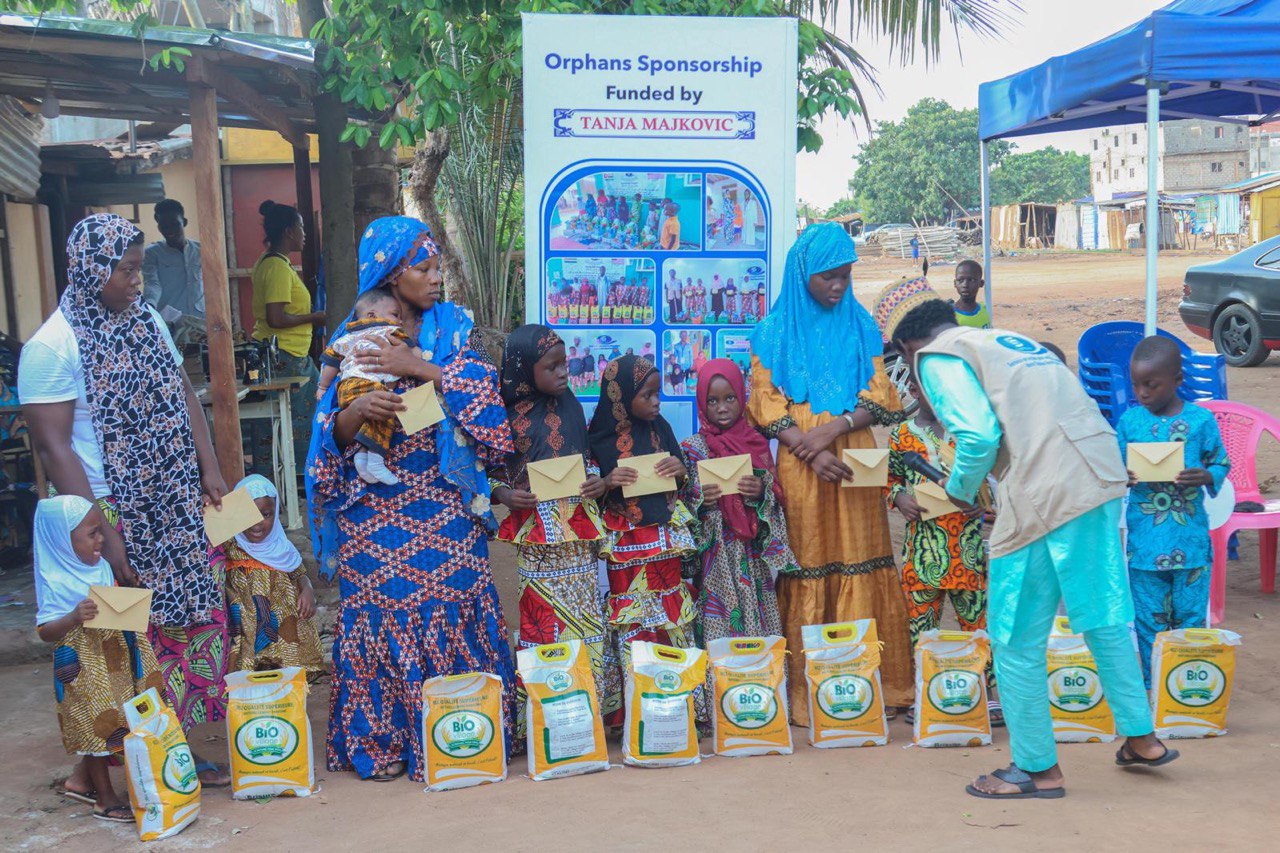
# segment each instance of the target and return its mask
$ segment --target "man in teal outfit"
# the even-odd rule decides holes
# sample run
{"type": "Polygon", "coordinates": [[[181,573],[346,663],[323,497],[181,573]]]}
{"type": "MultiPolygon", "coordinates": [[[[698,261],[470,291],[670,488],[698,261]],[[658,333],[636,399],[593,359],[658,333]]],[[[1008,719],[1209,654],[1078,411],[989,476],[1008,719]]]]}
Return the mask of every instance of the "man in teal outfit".
{"type": "Polygon", "coordinates": [[[955,462],[945,486],[957,506],[969,507],[989,472],[998,478],[996,522],[992,531],[988,623],[1014,764],[974,780],[965,790],[982,798],[1058,798],[1065,795],[1063,774],[1058,764],[1048,697],[1046,644],[1059,602],[1064,601],[1073,630],[1082,633],[1095,659],[1100,680],[1124,742],[1116,754],[1117,765],[1162,766],[1179,756],[1155,737],[1149,702],[1128,627],[1134,615],[1119,532],[1127,475],[1113,431],[1067,368],[1043,346],[1014,332],[958,327],[953,310],[922,278],[890,285],[878,298],[874,313],[886,336],[913,365],[921,387],[940,420],[956,441],[955,462]]]}

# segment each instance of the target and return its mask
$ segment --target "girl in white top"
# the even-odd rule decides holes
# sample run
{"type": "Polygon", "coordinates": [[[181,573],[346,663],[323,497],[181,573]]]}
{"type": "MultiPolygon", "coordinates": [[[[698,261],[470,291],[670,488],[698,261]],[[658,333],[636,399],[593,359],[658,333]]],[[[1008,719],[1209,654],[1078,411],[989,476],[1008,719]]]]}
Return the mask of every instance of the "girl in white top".
{"type": "Polygon", "coordinates": [[[127,824],[133,820],[129,806],[116,794],[108,773],[108,757],[121,752],[127,728],[121,705],[147,689],[161,687],[158,664],[145,634],[84,626],[99,614],[97,604],[89,596],[90,586],[113,586],[112,571],[102,556],[104,517],[96,506],[83,497],[67,495],[39,501],[33,531],[38,634],[43,641],[54,645],[52,677],[62,738],[67,754],[83,756],[61,790],[66,797],[94,806],[94,818],[127,824]]]}

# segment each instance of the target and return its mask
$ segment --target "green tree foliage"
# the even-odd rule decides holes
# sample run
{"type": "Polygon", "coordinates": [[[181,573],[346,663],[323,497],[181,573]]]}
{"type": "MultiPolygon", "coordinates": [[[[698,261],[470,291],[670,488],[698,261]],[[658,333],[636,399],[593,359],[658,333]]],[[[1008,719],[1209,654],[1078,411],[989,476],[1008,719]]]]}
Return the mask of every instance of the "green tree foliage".
{"type": "MultiPolygon", "coordinates": [[[[942,221],[965,210],[974,210],[980,205],[978,120],[977,109],[957,110],[942,100],[926,98],[914,104],[900,122],[879,122],[874,134],[858,155],[853,187],[862,210],[871,222],[942,221]]],[[[1012,146],[997,140],[989,145],[993,163],[1001,162],[1012,146]]]]}
{"type": "Polygon", "coordinates": [[[828,208],[825,215],[828,219],[832,219],[843,216],[859,212],[860,208],[856,200],[852,198],[842,198],[828,208]]]}
{"type": "Polygon", "coordinates": [[[992,203],[998,205],[1022,202],[1056,203],[1088,196],[1090,189],[1088,155],[1060,151],[1052,147],[1043,149],[1007,155],[992,174],[992,203]]]}

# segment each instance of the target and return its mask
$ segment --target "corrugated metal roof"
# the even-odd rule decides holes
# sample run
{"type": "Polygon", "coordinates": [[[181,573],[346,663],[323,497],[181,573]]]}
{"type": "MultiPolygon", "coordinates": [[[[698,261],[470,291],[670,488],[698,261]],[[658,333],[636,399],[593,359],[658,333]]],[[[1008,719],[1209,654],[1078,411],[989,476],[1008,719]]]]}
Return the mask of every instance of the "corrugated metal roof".
{"type": "Polygon", "coordinates": [[[32,116],[23,109],[14,98],[0,95],[0,193],[24,200],[34,198],[40,183],[40,146],[39,142],[43,121],[39,115],[32,116]]]}

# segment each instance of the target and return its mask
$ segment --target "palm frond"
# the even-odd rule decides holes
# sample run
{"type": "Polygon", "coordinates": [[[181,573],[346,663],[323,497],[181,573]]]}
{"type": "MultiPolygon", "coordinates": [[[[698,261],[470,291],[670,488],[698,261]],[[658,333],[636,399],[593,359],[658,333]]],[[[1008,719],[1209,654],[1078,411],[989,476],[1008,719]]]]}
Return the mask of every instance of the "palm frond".
{"type": "Polygon", "coordinates": [[[997,37],[1015,23],[1022,10],[1021,0],[802,0],[797,5],[807,7],[807,16],[829,32],[834,32],[840,18],[847,14],[849,39],[861,36],[885,38],[893,54],[906,63],[915,59],[917,49],[922,50],[927,61],[939,56],[945,33],[949,30],[957,36],[963,31],[985,38],[997,37]]]}

